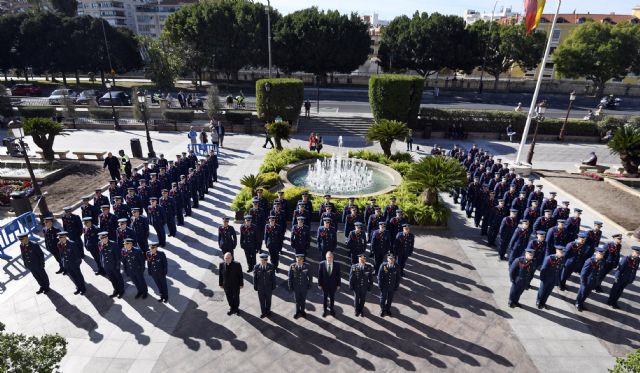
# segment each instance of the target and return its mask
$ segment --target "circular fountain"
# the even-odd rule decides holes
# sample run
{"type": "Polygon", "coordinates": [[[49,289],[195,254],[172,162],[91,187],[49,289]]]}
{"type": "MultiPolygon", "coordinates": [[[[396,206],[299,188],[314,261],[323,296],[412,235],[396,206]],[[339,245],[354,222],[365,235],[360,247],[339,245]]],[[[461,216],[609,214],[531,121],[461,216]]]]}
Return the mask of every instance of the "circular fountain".
{"type": "Polygon", "coordinates": [[[281,171],[281,178],[286,186],[297,186],[307,188],[310,193],[318,195],[330,194],[338,198],[352,196],[366,197],[389,192],[395,189],[401,181],[401,176],[397,171],[378,163],[349,157],[343,153],[341,135],[338,141],[338,151],[329,158],[306,160],[292,164],[281,171]]]}

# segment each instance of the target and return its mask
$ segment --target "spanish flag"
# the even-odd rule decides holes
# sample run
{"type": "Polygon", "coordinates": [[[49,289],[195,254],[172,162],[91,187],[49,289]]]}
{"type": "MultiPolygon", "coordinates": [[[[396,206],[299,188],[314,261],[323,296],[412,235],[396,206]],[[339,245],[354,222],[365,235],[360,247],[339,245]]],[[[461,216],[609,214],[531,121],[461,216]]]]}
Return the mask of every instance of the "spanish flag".
{"type": "Polygon", "coordinates": [[[525,19],[526,33],[529,34],[535,29],[537,28],[543,12],[546,0],[524,0],[525,15],[525,19]]]}

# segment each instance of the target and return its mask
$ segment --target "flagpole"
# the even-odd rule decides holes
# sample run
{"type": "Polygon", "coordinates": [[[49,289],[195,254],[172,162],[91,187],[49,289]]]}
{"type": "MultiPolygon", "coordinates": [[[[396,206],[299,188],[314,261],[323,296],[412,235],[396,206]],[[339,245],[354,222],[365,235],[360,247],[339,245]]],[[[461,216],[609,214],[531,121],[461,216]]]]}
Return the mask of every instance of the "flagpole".
{"type": "Polygon", "coordinates": [[[515,162],[516,165],[522,165],[521,161],[520,161],[530,128],[531,122],[534,116],[535,109],[541,85],[547,60],[551,49],[552,37],[561,5],[562,0],[558,0],[558,4],[549,33],[545,51],[542,61],[540,70],[536,85],[527,117],[521,141],[518,150],[515,162]]]}

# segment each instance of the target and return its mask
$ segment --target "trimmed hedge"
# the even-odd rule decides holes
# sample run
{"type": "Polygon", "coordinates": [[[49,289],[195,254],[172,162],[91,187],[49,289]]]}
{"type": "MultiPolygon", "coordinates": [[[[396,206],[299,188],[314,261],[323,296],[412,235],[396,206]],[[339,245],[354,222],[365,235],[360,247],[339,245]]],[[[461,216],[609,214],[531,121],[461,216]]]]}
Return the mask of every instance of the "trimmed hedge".
{"type": "Polygon", "coordinates": [[[227,110],[224,115],[225,119],[229,122],[233,124],[243,124],[245,119],[246,118],[250,118],[252,117],[252,113],[248,111],[232,110],[227,110]]]}
{"type": "Polygon", "coordinates": [[[302,160],[316,158],[322,158],[326,157],[330,158],[332,154],[324,153],[320,153],[312,152],[299,147],[297,148],[288,148],[281,151],[273,150],[269,151],[263,158],[263,162],[259,170],[261,174],[272,172],[278,173],[282,168],[289,164],[297,162],[302,160]]]}
{"type": "Polygon", "coordinates": [[[191,110],[186,110],[175,109],[171,110],[165,110],[163,113],[163,117],[167,120],[171,120],[179,122],[191,122],[194,117],[194,112],[191,110]]]}
{"type": "Polygon", "coordinates": [[[280,179],[278,173],[274,172],[266,172],[259,175],[261,176],[264,183],[264,187],[269,188],[271,188],[277,185],[280,179]]]}
{"type": "MultiPolygon", "coordinates": [[[[454,110],[430,108],[421,108],[420,113],[421,123],[432,125],[432,131],[448,131],[453,124],[462,124],[464,132],[474,132],[497,133],[506,132],[506,128],[511,124],[516,132],[522,134],[527,116],[527,114],[522,112],[500,111],[465,110],[454,110]]],[[[596,122],[570,119],[567,123],[565,130],[565,135],[572,136],[600,136],[601,134],[596,122]]],[[[545,135],[558,135],[564,122],[564,118],[546,118],[539,128],[538,133],[545,135]]]]}
{"type": "MultiPolygon", "coordinates": [[[[113,119],[113,112],[111,108],[90,107],[88,110],[89,114],[90,117],[94,119],[102,119],[104,120],[109,119],[113,119]]],[[[120,116],[119,115],[119,113],[117,109],[116,108],[116,115],[120,116]]]]}
{"type": "Polygon", "coordinates": [[[299,79],[281,78],[274,78],[270,79],[261,79],[256,81],[256,106],[258,118],[266,122],[273,122],[277,116],[290,123],[296,123],[300,113],[304,98],[304,86],[303,81],[299,79]],[[269,92],[266,92],[265,86],[268,82],[271,86],[269,92]]]}
{"type": "Polygon", "coordinates": [[[56,112],[55,107],[43,106],[21,106],[19,109],[20,115],[25,118],[50,118],[54,116],[56,112]]]}
{"type": "Polygon", "coordinates": [[[424,79],[418,76],[404,75],[373,75],[369,80],[369,101],[374,118],[377,121],[383,119],[396,120],[405,123],[411,127],[415,125],[421,101],[424,84],[424,79]]]}

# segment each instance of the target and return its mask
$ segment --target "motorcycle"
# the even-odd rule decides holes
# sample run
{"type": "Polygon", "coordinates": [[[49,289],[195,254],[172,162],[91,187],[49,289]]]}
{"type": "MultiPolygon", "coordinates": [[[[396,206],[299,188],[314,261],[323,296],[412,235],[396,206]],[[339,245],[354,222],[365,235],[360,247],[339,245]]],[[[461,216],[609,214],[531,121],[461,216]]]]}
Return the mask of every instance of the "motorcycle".
{"type": "Polygon", "coordinates": [[[617,109],[621,104],[622,100],[619,98],[613,96],[613,95],[603,97],[600,101],[599,106],[608,109],[617,109]]]}

